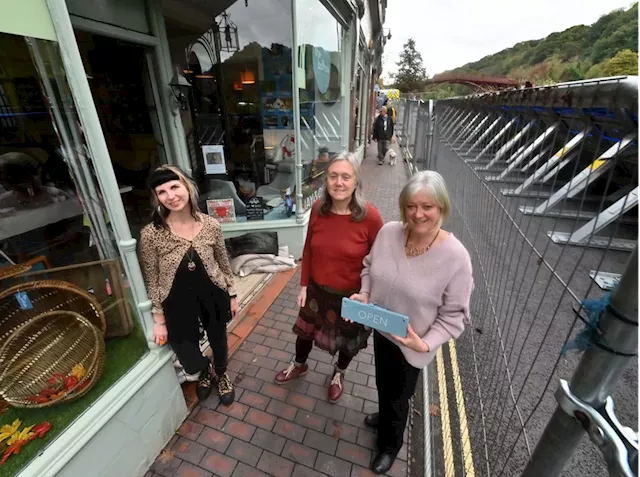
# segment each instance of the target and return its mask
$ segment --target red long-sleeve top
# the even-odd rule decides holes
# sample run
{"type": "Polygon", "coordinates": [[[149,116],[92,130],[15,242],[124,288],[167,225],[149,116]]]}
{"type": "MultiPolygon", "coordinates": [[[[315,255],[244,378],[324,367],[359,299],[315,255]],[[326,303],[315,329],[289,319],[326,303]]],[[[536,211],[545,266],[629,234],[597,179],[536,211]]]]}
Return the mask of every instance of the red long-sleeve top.
{"type": "Polygon", "coordinates": [[[326,286],[334,289],[347,291],[360,289],[360,276],[363,266],[363,260],[368,254],[383,223],[380,213],[373,204],[367,203],[365,219],[356,223],[350,215],[339,215],[329,212],[325,217],[319,214],[318,203],[315,203],[310,214],[310,220],[303,254],[301,276],[301,286],[307,286],[311,280],[318,284],[326,286]]]}

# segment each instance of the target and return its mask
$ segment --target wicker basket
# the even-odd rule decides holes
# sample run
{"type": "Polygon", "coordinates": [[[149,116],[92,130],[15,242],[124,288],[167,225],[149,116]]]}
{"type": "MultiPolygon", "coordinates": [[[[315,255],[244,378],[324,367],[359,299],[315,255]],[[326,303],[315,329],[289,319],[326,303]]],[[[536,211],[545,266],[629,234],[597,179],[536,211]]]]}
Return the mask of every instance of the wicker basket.
{"type": "Polygon", "coordinates": [[[47,407],[76,399],[87,393],[101,376],[104,367],[105,351],[104,339],[99,330],[80,314],[70,311],[52,311],[33,318],[10,336],[0,350],[0,397],[13,407],[34,408],[47,407]],[[84,375],[73,380],[71,373],[81,365],[85,372],[84,375]],[[51,391],[56,386],[55,393],[51,391]]]}
{"type": "Polygon", "coordinates": [[[4,342],[12,334],[32,319],[50,311],[62,310],[77,312],[98,328],[104,337],[106,326],[105,317],[101,306],[95,297],[72,283],[56,280],[41,280],[18,284],[0,292],[0,343],[4,342]],[[18,293],[26,293],[33,308],[27,309],[22,309],[16,297],[18,293]]]}

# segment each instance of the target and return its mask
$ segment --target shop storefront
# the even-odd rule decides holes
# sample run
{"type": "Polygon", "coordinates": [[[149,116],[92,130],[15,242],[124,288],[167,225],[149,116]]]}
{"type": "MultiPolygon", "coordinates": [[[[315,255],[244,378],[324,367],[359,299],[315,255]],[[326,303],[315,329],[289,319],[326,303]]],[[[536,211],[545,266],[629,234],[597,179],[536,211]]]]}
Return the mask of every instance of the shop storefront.
{"type": "Polygon", "coordinates": [[[144,284],[136,248],[140,230],[149,220],[152,205],[145,183],[150,170],[168,162],[184,168],[199,184],[201,210],[218,218],[228,238],[254,231],[273,231],[296,258],[301,256],[310,208],[320,191],[325,166],[333,155],[349,149],[362,158],[370,127],[373,88],[380,62],[382,21],[387,2],[334,0],[104,0],[24,0],[0,16],[0,304],[0,347],[24,323],[45,312],[68,312],[61,322],[80,330],[99,329],[105,342],[76,353],[80,340],[59,343],[49,351],[51,379],[56,393],[28,399],[44,399],[68,390],[70,399],[83,385],[89,392],[58,406],[16,408],[18,380],[0,379],[0,392],[12,397],[8,409],[0,401],[0,427],[20,420],[22,428],[48,421],[53,425],[41,442],[35,439],[0,467],[0,474],[43,477],[88,475],[121,476],[142,476],[188,412],[171,362],[172,353],[151,343],[151,306],[144,284]],[[54,376],[57,355],[69,353],[78,360],[78,380],[61,389],[54,376]]]}

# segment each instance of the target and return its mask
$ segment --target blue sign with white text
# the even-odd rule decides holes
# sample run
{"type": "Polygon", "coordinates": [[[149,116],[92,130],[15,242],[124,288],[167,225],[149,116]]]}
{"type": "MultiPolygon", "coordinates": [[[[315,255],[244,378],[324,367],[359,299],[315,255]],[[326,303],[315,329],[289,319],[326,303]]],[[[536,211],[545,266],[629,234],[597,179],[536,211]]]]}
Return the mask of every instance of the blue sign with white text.
{"type": "Polygon", "coordinates": [[[406,337],[408,324],[409,320],[407,316],[387,310],[378,306],[371,304],[365,304],[346,298],[342,298],[342,317],[369,327],[401,337],[406,337]]]}

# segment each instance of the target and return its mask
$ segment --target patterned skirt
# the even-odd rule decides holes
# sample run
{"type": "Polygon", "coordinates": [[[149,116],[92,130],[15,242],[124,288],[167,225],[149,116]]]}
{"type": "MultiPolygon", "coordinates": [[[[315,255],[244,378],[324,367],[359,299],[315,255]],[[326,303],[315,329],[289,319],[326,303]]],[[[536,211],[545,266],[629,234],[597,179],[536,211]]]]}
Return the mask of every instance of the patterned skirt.
{"type": "Polygon", "coordinates": [[[367,342],[372,330],[357,323],[349,323],[341,318],[341,303],[343,297],[348,297],[358,291],[348,292],[342,292],[318,285],[311,281],[307,289],[307,297],[305,306],[300,309],[299,315],[293,327],[293,332],[302,339],[314,341],[317,347],[328,352],[332,355],[340,351],[351,357],[355,356],[360,350],[367,347],[367,342]]]}

